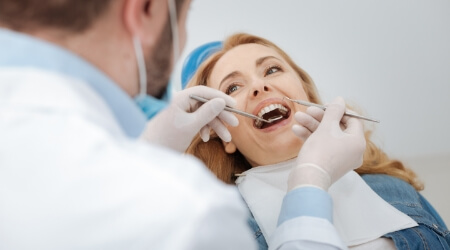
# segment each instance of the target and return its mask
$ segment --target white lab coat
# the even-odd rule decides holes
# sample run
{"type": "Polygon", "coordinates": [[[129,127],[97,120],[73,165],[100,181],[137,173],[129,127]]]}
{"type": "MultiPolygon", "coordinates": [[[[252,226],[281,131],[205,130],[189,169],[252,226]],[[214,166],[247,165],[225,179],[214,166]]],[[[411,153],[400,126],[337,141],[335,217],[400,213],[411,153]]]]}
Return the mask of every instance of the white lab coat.
{"type": "Polygon", "coordinates": [[[0,249],[209,249],[255,249],[255,243],[246,224],[247,212],[236,188],[222,184],[194,158],[180,155],[167,149],[130,139],[124,135],[107,105],[86,83],[65,76],[30,68],[0,68],[0,249]]]}

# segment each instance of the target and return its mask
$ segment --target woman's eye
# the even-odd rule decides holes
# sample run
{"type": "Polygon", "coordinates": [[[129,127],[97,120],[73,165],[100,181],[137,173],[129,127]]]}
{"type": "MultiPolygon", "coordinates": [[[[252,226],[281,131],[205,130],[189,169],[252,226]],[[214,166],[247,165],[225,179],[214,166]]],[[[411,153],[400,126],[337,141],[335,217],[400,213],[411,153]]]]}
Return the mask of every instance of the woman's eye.
{"type": "Polygon", "coordinates": [[[235,85],[237,84],[233,84],[231,85],[227,88],[225,93],[229,95],[230,94],[237,90],[238,88],[239,90],[239,86],[235,85]]]}
{"type": "Polygon", "coordinates": [[[266,69],[264,77],[265,76],[266,76],[277,72],[281,70],[282,69],[278,66],[273,66],[269,67],[268,69],[266,69]]]}

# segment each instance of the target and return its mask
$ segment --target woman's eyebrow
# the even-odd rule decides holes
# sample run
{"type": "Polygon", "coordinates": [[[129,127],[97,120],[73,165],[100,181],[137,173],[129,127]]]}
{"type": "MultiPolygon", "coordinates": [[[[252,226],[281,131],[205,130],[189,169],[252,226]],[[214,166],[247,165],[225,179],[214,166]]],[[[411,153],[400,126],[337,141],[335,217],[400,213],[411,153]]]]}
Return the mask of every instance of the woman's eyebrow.
{"type": "MultiPolygon", "coordinates": [[[[265,61],[269,59],[275,59],[279,61],[281,61],[280,59],[274,56],[267,56],[259,58],[258,58],[255,63],[257,67],[259,66],[265,61]]],[[[219,89],[220,89],[222,84],[228,79],[236,76],[242,74],[238,71],[233,71],[224,77],[221,81],[219,85],[219,89]]]]}
{"type": "Polygon", "coordinates": [[[240,73],[239,71],[234,71],[230,73],[223,78],[219,85],[219,89],[220,89],[222,84],[228,79],[234,77],[241,74],[240,73]]]}
{"type": "Polygon", "coordinates": [[[256,60],[256,64],[257,68],[259,66],[265,61],[269,59],[275,59],[279,61],[281,61],[281,60],[274,56],[264,56],[266,57],[262,57],[256,60]]]}

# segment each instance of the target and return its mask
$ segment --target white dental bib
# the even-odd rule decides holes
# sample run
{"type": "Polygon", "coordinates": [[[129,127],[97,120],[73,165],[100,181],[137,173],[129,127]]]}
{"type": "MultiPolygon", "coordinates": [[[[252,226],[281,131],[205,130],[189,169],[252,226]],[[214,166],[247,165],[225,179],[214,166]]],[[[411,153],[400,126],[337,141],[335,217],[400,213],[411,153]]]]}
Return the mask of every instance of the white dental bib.
{"type": "MultiPolygon", "coordinates": [[[[356,172],[351,171],[332,185],[328,191],[333,200],[333,223],[342,239],[348,246],[352,246],[362,244],[378,238],[387,233],[416,226],[418,225],[415,221],[386,202],[372,190],[356,172]]],[[[282,202],[287,190],[287,181],[290,170],[296,165],[296,159],[272,165],[256,167],[244,172],[245,176],[240,176],[236,181],[239,190],[249,207],[265,238],[269,239],[271,235],[276,229],[282,202]]]]}

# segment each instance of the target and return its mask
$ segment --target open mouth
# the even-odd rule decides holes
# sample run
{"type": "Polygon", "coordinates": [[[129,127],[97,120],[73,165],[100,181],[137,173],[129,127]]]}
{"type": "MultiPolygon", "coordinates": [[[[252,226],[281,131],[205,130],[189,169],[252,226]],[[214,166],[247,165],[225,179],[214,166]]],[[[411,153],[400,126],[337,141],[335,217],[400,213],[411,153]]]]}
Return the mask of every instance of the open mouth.
{"type": "Polygon", "coordinates": [[[270,123],[267,123],[263,121],[257,120],[254,121],[254,126],[258,129],[264,129],[274,125],[288,118],[289,118],[290,113],[290,109],[288,107],[284,106],[281,104],[271,104],[261,109],[257,115],[257,116],[262,118],[266,120],[268,120],[272,118],[277,118],[282,117],[270,123]]]}

